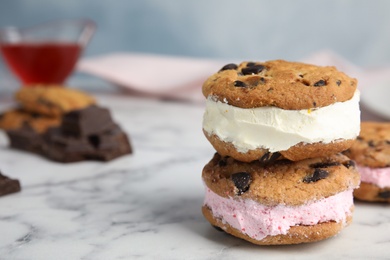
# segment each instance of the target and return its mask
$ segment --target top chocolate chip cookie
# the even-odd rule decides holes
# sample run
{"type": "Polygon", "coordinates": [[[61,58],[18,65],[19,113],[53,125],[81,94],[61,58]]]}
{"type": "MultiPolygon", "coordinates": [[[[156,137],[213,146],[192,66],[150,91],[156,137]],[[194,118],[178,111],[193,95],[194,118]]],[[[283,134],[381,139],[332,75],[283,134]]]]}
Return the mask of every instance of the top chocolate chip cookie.
{"type": "Polygon", "coordinates": [[[233,64],[227,64],[220,71],[209,77],[203,85],[203,93],[205,97],[213,96],[216,100],[227,103],[234,106],[244,108],[251,108],[267,106],[273,106],[289,110],[296,110],[314,108],[327,106],[336,102],[341,102],[350,100],[353,96],[357,87],[357,80],[348,76],[334,67],[324,67],[296,62],[290,62],[282,60],[275,60],[264,62],[243,62],[239,65],[233,64]]]}

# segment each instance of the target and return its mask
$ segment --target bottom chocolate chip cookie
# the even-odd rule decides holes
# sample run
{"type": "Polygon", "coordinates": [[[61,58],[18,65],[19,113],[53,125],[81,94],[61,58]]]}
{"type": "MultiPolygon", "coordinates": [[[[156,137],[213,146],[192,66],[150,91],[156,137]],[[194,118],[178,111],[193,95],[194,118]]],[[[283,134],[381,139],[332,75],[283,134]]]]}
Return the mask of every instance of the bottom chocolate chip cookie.
{"type": "Polygon", "coordinates": [[[206,187],[206,193],[202,211],[205,217],[212,225],[220,228],[228,233],[256,244],[263,245],[297,244],[317,241],[331,237],[338,233],[351,222],[354,207],[353,200],[353,191],[359,184],[360,180],[358,172],[349,158],[340,154],[294,162],[283,159],[265,165],[258,161],[249,163],[239,162],[229,157],[225,157],[215,154],[214,158],[204,167],[202,177],[206,187]]]}

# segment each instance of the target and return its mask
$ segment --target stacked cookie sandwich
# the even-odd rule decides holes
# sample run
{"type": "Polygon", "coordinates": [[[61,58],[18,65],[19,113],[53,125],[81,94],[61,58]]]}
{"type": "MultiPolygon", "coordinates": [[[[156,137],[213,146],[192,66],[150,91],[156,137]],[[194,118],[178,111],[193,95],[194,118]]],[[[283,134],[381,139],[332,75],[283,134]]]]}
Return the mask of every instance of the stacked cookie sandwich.
{"type": "Polygon", "coordinates": [[[259,245],[293,244],[318,241],[335,235],[351,222],[353,207],[353,191],[361,182],[353,161],[340,153],[350,147],[359,133],[360,125],[359,94],[356,81],[333,67],[322,67],[300,63],[276,60],[265,62],[244,62],[238,65],[230,63],[206,80],[203,86],[203,94],[207,98],[203,124],[203,132],[217,152],[214,157],[203,169],[202,177],[206,187],[206,194],[202,210],[205,217],[212,225],[233,235],[259,245]]]}
{"type": "Polygon", "coordinates": [[[370,202],[385,202],[390,203],[390,123],[386,122],[361,122],[361,132],[356,141],[351,148],[344,152],[345,154],[356,162],[358,170],[361,176],[361,184],[359,188],[354,191],[354,195],[357,199],[370,202]]]}
{"type": "Polygon", "coordinates": [[[84,92],[66,87],[51,86],[49,87],[37,86],[35,87],[23,87],[16,93],[15,98],[19,106],[4,112],[0,118],[0,128],[5,130],[10,140],[10,147],[39,154],[58,162],[73,162],[87,160],[94,160],[107,161],[132,152],[131,146],[127,136],[118,125],[114,123],[108,109],[97,106],[94,98],[84,92]]]}

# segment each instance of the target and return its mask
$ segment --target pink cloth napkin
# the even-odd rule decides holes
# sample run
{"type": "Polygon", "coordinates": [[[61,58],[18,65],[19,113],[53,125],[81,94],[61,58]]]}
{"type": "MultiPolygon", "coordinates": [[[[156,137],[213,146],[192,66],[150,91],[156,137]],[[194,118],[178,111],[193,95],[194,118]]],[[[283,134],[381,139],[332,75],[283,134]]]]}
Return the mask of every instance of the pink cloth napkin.
{"type": "Polygon", "coordinates": [[[134,53],[116,53],[95,57],[82,59],[76,67],[79,71],[91,74],[128,89],[136,93],[150,96],[175,99],[193,101],[197,101],[204,100],[201,90],[202,83],[212,74],[219,70],[225,63],[214,60],[179,57],[158,55],[134,53]]]}
{"type": "MultiPolygon", "coordinates": [[[[115,53],[101,56],[82,59],[78,64],[77,69],[82,72],[89,73],[137,93],[149,96],[199,102],[204,100],[201,91],[202,83],[212,74],[218,71],[221,67],[230,62],[218,60],[203,59],[135,53],[115,53]]],[[[347,74],[358,79],[360,89],[365,89],[381,81],[390,80],[390,68],[377,68],[372,70],[360,68],[331,51],[325,50],[313,54],[301,61],[319,65],[331,65],[336,67],[347,74]]]]}

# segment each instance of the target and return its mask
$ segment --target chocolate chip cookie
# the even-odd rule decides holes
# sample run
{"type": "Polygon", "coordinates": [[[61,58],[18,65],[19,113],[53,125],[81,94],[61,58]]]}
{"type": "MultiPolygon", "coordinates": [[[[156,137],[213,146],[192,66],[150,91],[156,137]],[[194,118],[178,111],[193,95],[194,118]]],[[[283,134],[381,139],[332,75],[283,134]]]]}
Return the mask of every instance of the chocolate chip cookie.
{"type": "Polygon", "coordinates": [[[59,116],[70,111],[84,108],[95,103],[95,99],[86,93],[78,90],[66,87],[59,87],[51,86],[49,87],[36,86],[32,87],[22,87],[15,95],[16,100],[18,101],[23,109],[29,112],[50,116],[59,116]]]}
{"type": "Polygon", "coordinates": [[[11,130],[20,129],[23,125],[27,125],[31,127],[35,131],[39,133],[45,132],[49,127],[53,127],[58,126],[61,122],[61,117],[53,117],[45,116],[34,113],[29,113],[21,109],[12,109],[2,113],[0,116],[0,128],[4,130],[11,130]]]}

